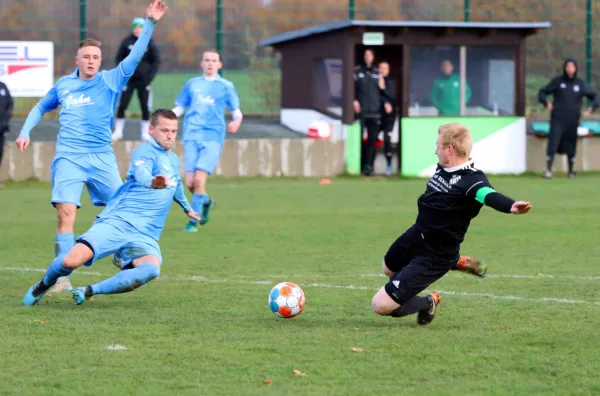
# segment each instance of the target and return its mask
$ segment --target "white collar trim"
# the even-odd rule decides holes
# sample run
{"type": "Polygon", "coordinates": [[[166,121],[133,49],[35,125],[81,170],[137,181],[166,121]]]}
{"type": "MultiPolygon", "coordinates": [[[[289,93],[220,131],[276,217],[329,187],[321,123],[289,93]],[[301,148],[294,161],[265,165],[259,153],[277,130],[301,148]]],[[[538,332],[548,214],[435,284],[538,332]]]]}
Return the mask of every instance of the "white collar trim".
{"type": "Polygon", "coordinates": [[[464,163],[451,168],[443,168],[444,170],[445,171],[450,173],[453,172],[472,166],[474,162],[473,159],[469,159],[468,161],[464,163]]]}

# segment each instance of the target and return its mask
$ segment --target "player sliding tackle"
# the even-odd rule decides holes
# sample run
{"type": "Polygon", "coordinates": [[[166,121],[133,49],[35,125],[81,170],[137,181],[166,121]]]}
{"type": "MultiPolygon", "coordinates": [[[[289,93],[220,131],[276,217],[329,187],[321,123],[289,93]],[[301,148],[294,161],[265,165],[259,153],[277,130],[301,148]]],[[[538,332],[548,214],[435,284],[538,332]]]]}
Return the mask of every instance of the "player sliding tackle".
{"type": "MultiPolygon", "coordinates": [[[[372,300],[373,309],[377,314],[401,317],[417,313],[417,323],[424,326],[433,320],[440,301],[438,292],[432,292],[424,297],[416,296],[446,274],[449,270],[456,269],[460,246],[463,241],[471,220],[477,216],[482,206],[486,205],[500,212],[518,214],[528,213],[532,206],[529,202],[515,201],[495,191],[482,171],[475,168],[473,162],[469,157],[472,147],[472,134],[464,125],[456,124],[443,124],[439,128],[435,154],[439,157],[439,163],[434,175],[428,182],[425,192],[418,198],[418,214],[415,224],[411,227],[392,244],[385,256],[382,265],[384,274],[390,277],[389,282],[376,293],[372,300]]],[[[458,269],[463,269],[460,264],[469,265],[477,261],[463,256],[459,261],[458,269]]]]}
{"type": "Polygon", "coordinates": [[[184,189],[179,175],[180,169],[180,160],[171,150],[176,138],[178,125],[177,117],[171,110],[159,109],[153,113],[149,130],[152,139],[133,152],[125,183],[121,186],[89,230],[77,239],[75,245],[68,253],[57,256],[49,266],[43,279],[29,289],[24,297],[23,304],[29,306],[37,304],[47,291],[62,276],[68,276],[73,271],[83,265],[90,266],[96,261],[113,254],[119,254],[124,264],[121,272],[109,279],[86,287],[71,289],[76,304],[83,304],[86,299],[96,294],[115,294],[129,292],[159,276],[162,259],[158,241],[173,200],[177,202],[189,218],[200,220],[197,213],[193,211],[184,194],[184,189]]]}
{"type": "Polygon", "coordinates": [[[96,206],[105,206],[122,183],[114,151],[111,145],[111,128],[113,121],[113,113],[120,93],[137,67],[146,50],[155,25],[163,16],[168,8],[162,1],[156,0],[147,7],[147,19],[140,37],[127,57],[115,69],[98,72],[102,62],[101,43],[93,39],[86,39],[81,42],[75,59],[77,67],[72,73],[60,79],[30,112],[16,142],[17,146],[22,153],[30,144],[30,132],[39,122],[45,113],[52,111],[61,106],[59,116],[60,128],[57,139],[56,154],[51,167],[52,193],[51,202],[57,210],[57,225],[55,251],[56,256],[67,253],[74,244],[73,232],[77,208],[81,207],[80,201],[83,185],[86,184],[92,203],[96,206]]]}

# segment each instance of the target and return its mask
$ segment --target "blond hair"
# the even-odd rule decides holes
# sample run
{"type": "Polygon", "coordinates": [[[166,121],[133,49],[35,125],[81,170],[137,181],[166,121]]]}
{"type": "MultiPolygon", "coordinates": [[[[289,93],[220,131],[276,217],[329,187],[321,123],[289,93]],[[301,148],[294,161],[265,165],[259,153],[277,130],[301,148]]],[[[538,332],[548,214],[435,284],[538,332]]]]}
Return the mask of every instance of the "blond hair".
{"type": "Polygon", "coordinates": [[[448,124],[443,124],[439,127],[438,132],[442,146],[445,147],[452,145],[457,155],[461,157],[467,157],[470,155],[472,148],[472,135],[468,128],[462,124],[458,123],[446,123],[448,124]]]}
{"type": "Polygon", "coordinates": [[[80,42],[79,47],[80,48],[88,47],[89,46],[101,48],[102,45],[100,41],[93,39],[89,38],[91,39],[85,39],[80,42]]]}

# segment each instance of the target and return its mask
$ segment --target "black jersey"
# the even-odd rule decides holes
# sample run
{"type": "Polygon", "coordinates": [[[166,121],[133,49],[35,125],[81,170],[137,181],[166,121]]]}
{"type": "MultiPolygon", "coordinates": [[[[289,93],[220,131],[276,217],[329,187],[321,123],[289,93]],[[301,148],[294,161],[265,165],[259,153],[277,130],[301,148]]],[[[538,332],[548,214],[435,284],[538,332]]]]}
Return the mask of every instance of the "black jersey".
{"type": "Polygon", "coordinates": [[[444,168],[438,165],[435,173],[428,182],[426,190],[418,199],[418,214],[415,225],[421,236],[426,247],[438,256],[453,257],[458,255],[459,249],[472,219],[477,216],[483,204],[483,199],[477,196],[477,192],[483,187],[492,188],[483,171],[475,168],[472,160],[454,168],[444,168]]]}

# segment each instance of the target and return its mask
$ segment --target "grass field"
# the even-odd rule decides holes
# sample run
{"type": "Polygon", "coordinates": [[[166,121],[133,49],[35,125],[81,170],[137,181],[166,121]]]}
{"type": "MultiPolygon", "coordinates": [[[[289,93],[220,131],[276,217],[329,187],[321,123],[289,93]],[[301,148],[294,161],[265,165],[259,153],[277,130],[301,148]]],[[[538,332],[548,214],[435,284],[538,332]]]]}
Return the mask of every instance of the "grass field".
{"type": "MultiPolygon", "coordinates": [[[[38,307],[21,307],[22,295],[42,274],[53,254],[54,212],[48,203],[50,186],[38,183],[10,184],[0,192],[2,236],[0,240],[0,327],[0,395],[43,394],[104,395],[110,394],[277,395],[463,395],[488,394],[533,395],[600,394],[597,348],[600,307],[598,245],[600,175],[570,181],[560,176],[550,182],[531,177],[491,177],[492,184],[499,190],[515,198],[532,200],[534,207],[528,216],[501,215],[486,207],[472,224],[462,251],[486,259],[491,275],[484,280],[453,272],[431,287],[441,291],[442,303],[434,322],[426,327],[417,326],[414,317],[399,319],[375,316],[370,307],[371,296],[387,280],[379,275],[382,256],[391,242],[415,220],[417,198],[426,183],[422,180],[372,180],[334,179],[330,186],[320,186],[317,180],[211,180],[209,191],[218,202],[213,219],[196,234],[182,234],[185,217],[174,205],[161,240],[164,262],[161,278],[129,294],[97,297],[82,306],[74,306],[67,292],[47,296],[38,307]],[[281,281],[292,281],[302,286],[308,300],[304,312],[292,320],[279,319],[268,310],[267,297],[271,287],[281,281]],[[128,350],[110,350],[106,347],[119,344],[128,350]],[[294,368],[307,376],[293,375],[294,368]]],[[[76,287],[95,282],[116,272],[108,258],[71,275],[76,287]]],[[[88,228],[98,210],[89,205],[87,195],[78,216],[77,234],[88,228]]]]}

